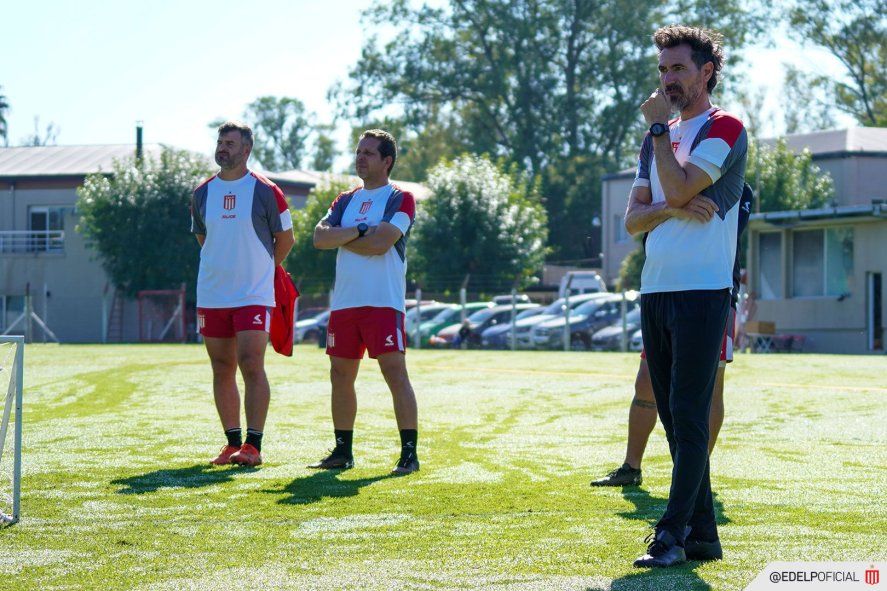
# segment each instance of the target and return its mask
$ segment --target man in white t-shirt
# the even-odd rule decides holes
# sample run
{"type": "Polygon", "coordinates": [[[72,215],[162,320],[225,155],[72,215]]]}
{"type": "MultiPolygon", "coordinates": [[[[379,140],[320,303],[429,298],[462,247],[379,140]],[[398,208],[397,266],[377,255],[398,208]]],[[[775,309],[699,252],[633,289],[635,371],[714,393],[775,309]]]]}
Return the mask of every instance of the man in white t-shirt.
{"type": "Polygon", "coordinates": [[[365,352],[377,361],[391,392],[401,441],[401,455],[392,472],[398,474],[409,474],[419,470],[417,454],[417,405],[405,363],[406,336],[404,326],[405,300],[406,244],[415,215],[414,196],[390,183],[389,177],[397,156],[395,139],[386,131],[374,129],[362,133],[355,154],[356,170],[364,185],[339,195],[315,228],[314,244],[317,249],[338,248],[335,283],[327,332],[327,351],[331,364],[332,404],[335,444],[329,456],[309,466],[316,469],[345,469],[353,467],[352,439],[357,405],[354,385],[361,360],[365,352]]]}
{"type": "Polygon", "coordinates": [[[283,261],[294,244],[292,220],[285,197],[280,189],[266,178],[249,170],[246,165],[253,145],[252,129],[242,123],[227,122],[219,127],[215,159],[221,170],[197,188],[192,197],[191,208],[192,230],[201,247],[197,289],[198,324],[212,365],[214,399],[227,441],[212,463],[216,465],[233,464],[256,466],[262,463],[261,445],[270,399],[270,390],[264,367],[264,358],[270,327],[271,309],[275,306],[274,289],[275,267],[283,261]],[[247,435],[244,443],[240,425],[240,398],[236,381],[236,371],[239,366],[244,382],[247,435]]]}
{"type": "Polygon", "coordinates": [[[649,231],[641,283],[642,335],[657,410],[666,432],[674,465],[668,503],[645,554],[633,563],[638,567],[666,567],[689,560],[721,559],[722,553],[715,518],[709,471],[709,417],[721,346],[729,312],[737,239],[740,197],[743,191],[748,137],[740,119],[711,105],[710,94],[717,83],[723,59],[719,35],[698,28],[671,26],[657,30],[653,38],[659,52],[660,86],[640,108],[650,128],[642,144],[637,173],[626,214],[626,227],[630,233],[649,231]],[[679,119],[668,120],[675,109],[681,113],[679,119]]]}

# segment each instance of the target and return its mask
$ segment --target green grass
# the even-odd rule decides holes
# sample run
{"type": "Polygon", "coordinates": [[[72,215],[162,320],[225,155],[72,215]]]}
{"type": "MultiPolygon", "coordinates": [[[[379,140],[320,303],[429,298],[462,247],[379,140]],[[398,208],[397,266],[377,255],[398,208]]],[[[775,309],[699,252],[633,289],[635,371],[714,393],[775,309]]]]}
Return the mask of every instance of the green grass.
{"type": "Polygon", "coordinates": [[[355,445],[357,468],[340,474],[311,472],[303,466],[319,458],[331,444],[326,356],[318,348],[298,347],[292,360],[268,352],[272,405],[264,446],[266,462],[260,469],[210,468],[206,462],[224,442],[212,402],[209,364],[200,346],[31,346],[26,349],[23,521],[0,532],[0,588],[22,590],[73,589],[492,589],[496,590],[743,589],[771,560],[885,560],[887,457],[887,357],[741,356],[727,369],[726,420],[713,460],[713,482],[726,560],[646,573],[630,566],[643,547],[643,539],[664,508],[671,468],[661,427],[653,433],[644,465],[644,487],[624,490],[590,489],[588,482],[621,463],[636,354],[607,354],[411,351],[408,357],[420,408],[420,473],[406,478],[388,477],[399,448],[389,396],[375,364],[367,359],[358,381],[359,410],[355,445]]]}

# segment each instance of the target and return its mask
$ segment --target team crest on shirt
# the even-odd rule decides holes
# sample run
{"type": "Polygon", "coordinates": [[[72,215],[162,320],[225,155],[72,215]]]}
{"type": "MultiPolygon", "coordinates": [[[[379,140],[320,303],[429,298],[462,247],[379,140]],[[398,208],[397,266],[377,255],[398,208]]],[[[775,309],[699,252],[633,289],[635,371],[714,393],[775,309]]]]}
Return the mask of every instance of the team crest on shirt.
{"type": "Polygon", "coordinates": [[[678,152],[677,151],[680,145],[680,142],[676,142],[672,141],[671,144],[674,152],[678,152]]]}
{"type": "Polygon", "coordinates": [[[362,203],[360,209],[359,213],[362,214],[366,214],[370,209],[372,205],[372,201],[370,200],[362,203]]]}
{"type": "Polygon", "coordinates": [[[236,200],[236,195],[232,194],[224,195],[223,202],[223,209],[228,210],[232,210],[235,208],[236,200]]]}

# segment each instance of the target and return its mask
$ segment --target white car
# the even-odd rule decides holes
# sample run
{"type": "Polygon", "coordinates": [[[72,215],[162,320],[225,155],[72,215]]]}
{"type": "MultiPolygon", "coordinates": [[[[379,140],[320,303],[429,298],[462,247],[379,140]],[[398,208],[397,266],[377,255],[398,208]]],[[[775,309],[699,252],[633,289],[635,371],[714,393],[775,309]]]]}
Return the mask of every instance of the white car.
{"type": "Polygon", "coordinates": [[[325,327],[327,323],[330,313],[328,309],[313,316],[299,320],[295,323],[293,335],[294,343],[317,341],[319,336],[321,327],[325,327]]]}

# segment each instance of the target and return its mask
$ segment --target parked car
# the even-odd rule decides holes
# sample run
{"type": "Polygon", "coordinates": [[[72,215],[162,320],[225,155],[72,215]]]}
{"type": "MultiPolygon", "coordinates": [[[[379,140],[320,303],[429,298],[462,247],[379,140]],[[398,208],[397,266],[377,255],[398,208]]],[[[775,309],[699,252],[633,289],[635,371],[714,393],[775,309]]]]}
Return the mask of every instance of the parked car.
{"type": "MultiPolygon", "coordinates": [[[[438,332],[449,326],[458,325],[461,321],[462,307],[458,304],[453,304],[450,308],[442,310],[435,316],[431,319],[421,324],[419,328],[423,346],[431,345],[430,339],[440,333],[438,332]]],[[[473,313],[479,310],[492,307],[494,305],[490,302],[471,302],[466,304],[465,308],[466,316],[470,316],[473,313]]]]}
{"type": "MultiPolygon", "coordinates": [[[[496,349],[509,349],[511,346],[511,332],[512,324],[509,322],[495,325],[488,328],[481,333],[481,345],[483,348],[496,349]]],[[[545,312],[546,307],[539,306],[537,307],[524,310],[518,313],[515,319],[515,324],[525,319],[540,315],[545,312]]]]}
{"type": "MultiPolygon", "coordinates": [[[[591,350],[591,335],[598,330],[610,325],[617,319],[621,317],[622,294],[598,293],[593,297],[570,311],[569,320],[570,348],[576,350],[591,350]]],[[[537,349],[563,349],[565,326],[567,319],[565,314],[536,325],[531,332],[534,345],[537,349]]],[[[632,308],[636,305],[632,302],[628,305],[632,308]]]]}
{"type": "Polygon", "coordinates": [[[563,298],[566,294],[566,288],[568,281],[570,284],[570,293],[575,294],[598,293],[607,291],[605,283],[599,274],[593,271],[570,271],[561,278],[558,295],[563,298]]]}
{"type": "MultiPolygon", "coordinates": [[[[517,348],[524,349],[530,349],[534,348],[531,331],[534,326],[542,322],[555,318],[564,314],[565,297],[557,300],[544,309],[544,312],[534,316],[520,320],[516,324],[516,342],[517,348]]],[[[595,294],[586,294],[582,295],[572,296],[569,299],[571,310],[592,298],[595,294]]]]}
{"type": "Polygon", "coordinates": [[[642,330],[638,328],[631,337],[629,344],[629,351],[639,352],[643,350],[642,330]]]}
{"type": "Polygon", "coordinates": [[[419,306],[413,307],[406,312],[405,317],[405,330],[408,338],[411,338],[416,329],[424,322],[430,320],[443,310],[449,309],[456,305],[440,302],[435,302],[428,304],[423,303],[419,306]],[[417,311],[421,313],[421,318],[417,318],[417,311]]]}
{"type": "MultiPolygon", "coordinates": [[[[489,327],[506,322],[510,323],[510,319],[514,306],[510,305],[496,306],[479,310],[475,312],[462,323],[449,326],[442,330],[430,340],[432,345],[441,346],[460,346],[464,344],[471,348],[479,347],[481,342],[481,333],[489,327]]],[[[521,310],[538,307],[538,304],[528,304],[517,304],[516,309],[521,310]]]]}
{"type": "MultiPolygon", "coordinates": [[[[623,323],[620,317],[613,324],[596,332],[592,337],[592,350],[597,351],[617,351],[621,350],[622,337],[623,333],[623,323]]],[[[625,329],[629,339],[640,327],[640,308],[636,307],[625,316],[625,329]]]]}
{"type": "Polygon", "coordinates": [[[517,294],[513,296],[510,294],[503,295],[497,295],[492,298],[492,302],[497,305],[511,304],[513,299],[518,303],[531,303],[530,297],[526,294],[517,294]]]}
{"type": "Polygon", "coordinates": [[[330,312],[327,310],[321,309],[312,316],[305,314],[300,313],[298,317],[302,318],[295,323],[293,335],[293,339],[295,343],[306,342],[315,342],[319,339],[321,328],[326,326],[330,312]]]}

